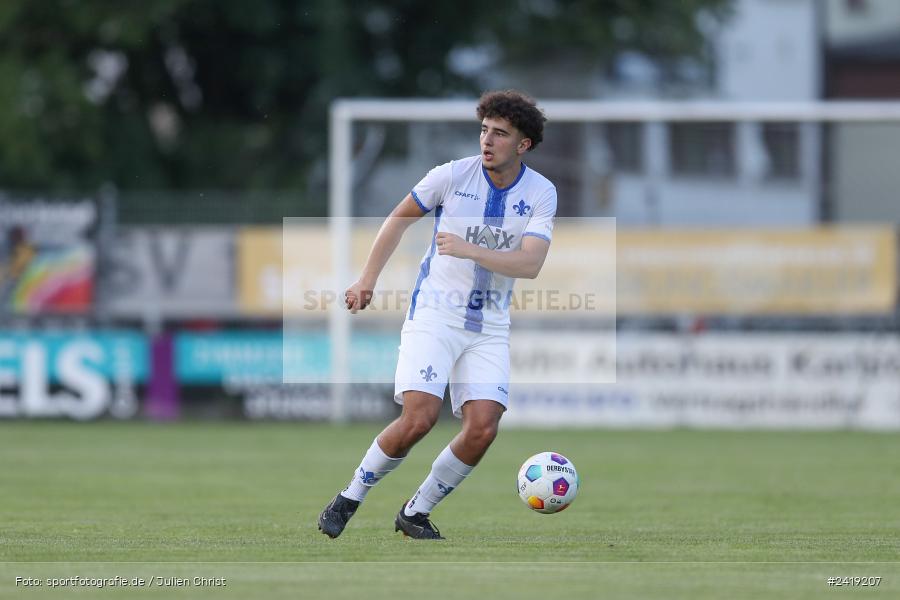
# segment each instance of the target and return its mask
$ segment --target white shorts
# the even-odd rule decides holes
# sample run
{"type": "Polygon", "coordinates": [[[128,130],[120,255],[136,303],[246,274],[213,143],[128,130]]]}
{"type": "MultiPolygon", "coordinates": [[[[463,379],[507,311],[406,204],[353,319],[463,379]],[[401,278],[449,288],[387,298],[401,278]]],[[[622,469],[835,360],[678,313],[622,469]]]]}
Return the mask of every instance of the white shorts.
{"type": "Polygon", "coordinates": [[[469,400],[494,400],[507,409],[509,388],[509,340],[507,335],[501,335],[471,332],[465,329],[431,321],[406,320],[401,331],[401,342],[395,380],[395,402],[403,405],[403,391],[415,390],[425,392],[443,399],[446,388],[449,382],[452,411],[456,417],[462,418],[462,405],[469,400]]]}

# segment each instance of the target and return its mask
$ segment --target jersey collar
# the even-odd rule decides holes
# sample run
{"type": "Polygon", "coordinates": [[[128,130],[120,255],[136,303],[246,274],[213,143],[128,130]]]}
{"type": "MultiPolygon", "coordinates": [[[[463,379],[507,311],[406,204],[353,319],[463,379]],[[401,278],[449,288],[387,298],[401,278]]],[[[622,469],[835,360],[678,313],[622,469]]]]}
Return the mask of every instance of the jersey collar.
{"type": "Polygon", "coordinates": [[[493,182],[484,166],[482,164],[482,169],[483,175],[492,190],[499,192],[503,192],[507,191],[516,185],[520,180],[524,174],[526,170],[526,165],[522,161],[520,170],[517,176],[513,182],[509,185],[503,188],[498,188],[493,182]]]}

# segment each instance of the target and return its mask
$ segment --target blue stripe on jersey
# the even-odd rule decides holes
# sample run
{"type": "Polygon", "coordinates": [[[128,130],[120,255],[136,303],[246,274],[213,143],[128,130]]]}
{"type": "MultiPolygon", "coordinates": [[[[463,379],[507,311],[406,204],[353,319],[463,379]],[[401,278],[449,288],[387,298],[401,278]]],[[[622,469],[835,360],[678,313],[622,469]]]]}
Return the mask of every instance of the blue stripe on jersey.
{"type": "Polygon", "coordinates": [[[546,241],[549,243],[551,242],[551,239],[547,236],[534,232],[524,232],[521,237],[532,236],[537,237],[546,241]]]}
{"type": "Polygon", "coordinates": [[[426,208],[424,204],[423,204],[414,190],[411,190],[411,194],[415,201],[423,212],[425,214],[430,213],[430,209],[426,208]]]}
{"type": "MultiPolygon", "coordinates": [[[[483,312],[484,304],[492,300],[489,296],[492,292],[489,288],[493,274],[494,273],[475,263],[473,287],[469,295],[464,326],[466,330],[478,333],[482,332],[484,316],[483,312]]],[[[517,184],[525,172],[525,165],[522,164],[518,175],[511,185],[504,188],[497,188],[486,171],[482,166],[484,176],[489,184],[489,192],[484,211],[484,225],[492,227],[501,227],[504,219],[507,192],[517,184]]],[[[492,299],[499,302],[499,298],[492,299]]]]}
{"type": "Polygon", "coordinates": [[[409,312],[408,320],[413,320],[416,307],[417,298],[423,281],[430,273],[430,263],[436,249],[436,234],[438,230],[439,223],[442,213],[443,205],[438,205],[435,210],[435,217],[432,241],[428,253],[420,266],[420,270],[412,296],[409,312]]]}

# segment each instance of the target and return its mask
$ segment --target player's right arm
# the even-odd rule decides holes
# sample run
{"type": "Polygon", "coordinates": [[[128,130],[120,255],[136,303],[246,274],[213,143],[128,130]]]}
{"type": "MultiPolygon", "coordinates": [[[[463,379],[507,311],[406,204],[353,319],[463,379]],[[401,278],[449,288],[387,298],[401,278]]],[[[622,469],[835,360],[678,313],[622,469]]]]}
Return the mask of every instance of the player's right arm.
{"type": "Polygon", "coordinates": [[[371,301],[377,280],[390,257],[396,249],[406,229],[414,222],[426,214],[410,193],[394,208],[381,227],[376,237],[360,278],[345,291],[345,302],[348,309],[355,314],[357,310],[363,310],[371,301]]]}

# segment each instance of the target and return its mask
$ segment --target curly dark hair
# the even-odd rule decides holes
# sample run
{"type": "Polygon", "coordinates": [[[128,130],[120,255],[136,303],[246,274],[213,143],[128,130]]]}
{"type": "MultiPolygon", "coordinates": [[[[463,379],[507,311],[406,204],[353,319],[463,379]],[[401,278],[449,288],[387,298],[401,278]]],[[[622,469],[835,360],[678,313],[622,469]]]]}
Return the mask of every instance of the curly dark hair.
{"type": "Polygon", "coordinates": [[[476,114],[479,120],[486,118],[502,118],[508,121],[532,141],[529,151],[534,149],[543,139],[543,126],[546,119],[545,115],[536,105],[535,100],[523,93],[516,90],[506,90],[502,91],[489,91],[482,94],[477,107],[476,114]]]}

